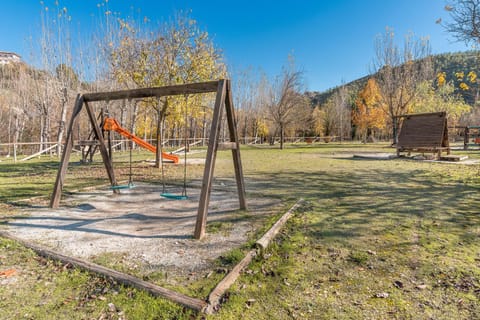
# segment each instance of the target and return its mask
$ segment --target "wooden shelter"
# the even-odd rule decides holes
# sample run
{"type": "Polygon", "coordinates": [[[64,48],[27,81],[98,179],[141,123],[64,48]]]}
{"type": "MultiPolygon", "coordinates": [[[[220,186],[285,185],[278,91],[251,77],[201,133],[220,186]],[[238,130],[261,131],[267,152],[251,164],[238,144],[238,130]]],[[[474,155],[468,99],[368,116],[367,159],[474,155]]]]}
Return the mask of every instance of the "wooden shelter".
{"type": "MultiPolygon", "coordinates": [[[[65,146],[50,203],[51,209],[59,206],[66,173],[69,161],[74,144],[73,137],[73,129],[82,110],[86,109],[95,137],[99,141],[98,145],[106,171],[112,187],[117,185],[117,183],[111,161],[101,129],[93,110],[89,104],[90,102],[167,96],[216,92],[216,96],[205,166],[194,235],[196,239],[200,239],[205,235],[206,223],[214,170],[216,155],[219,145],[219,138],[223,111],[225,110],[229,133],[230,143],[226,144],[232,151],[240,209],[247,209],[243,171],[241,161],[239,143],[236,127],[230,80],[222,79],[217,81],[158,87],[106,92],[89,93],[78,95],[75,104],[67,132],[65,146]]],[[[120,192],[114,188],[112,192],[120,192]]]]}
{"type": "Polygon", "coordinates": [[[437,112],[435,113],[426,113],[405,115],[401,116],[403,119],[400,133],[398,137],[397,154],[399,157],[401,152],[407,152],[409,153],[413,151],[422,152],[430,152],[435,154],[439,158],[441,157],[441,153],[445,152],[450,155],[450,150],[448,138],[448,130],[446,112],[437,112]]]}

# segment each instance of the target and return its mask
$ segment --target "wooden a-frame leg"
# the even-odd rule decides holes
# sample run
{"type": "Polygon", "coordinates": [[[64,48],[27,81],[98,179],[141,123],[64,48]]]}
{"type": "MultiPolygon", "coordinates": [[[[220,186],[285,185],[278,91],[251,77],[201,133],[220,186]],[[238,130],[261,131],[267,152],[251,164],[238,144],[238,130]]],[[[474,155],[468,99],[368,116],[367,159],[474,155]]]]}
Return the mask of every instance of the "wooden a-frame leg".
{"type": "MultiPolygon", "coordinates": [[[[100,128],[96,120],[94,113],[89,104],[85,102],[86,109],[96,137],[99,142],[99,147],[102,157],[111,185],[113,186],[117,185],[116,179],[114,173],[112,163],[105,144],[105,140],[103,136],[100,128]]],[[[113,189],[113,193],[119,193],[119,190],[113,189]]]]}
{"type": "Polygon", "coordinates": [[[236,147],[232,149],[232,154],[234,165],[235,175],[239,200],[240,209],[245,210],[247,209],[245,187],[242,164],[240,154],[240,146],[236,127],[235,118],[231,88],[231,84],[229,80],[227,80],[227,92],[225,106],[226,110],[226,114],[230,137],[230,142],[235,143],[236,147]]]}
{"type": "Polygon", "coordinates": [[[57,173],[56,182],[55,180],[54,189],[50,201],[50,208],[57,208],[59,205],[63,188],[63,184],[67,170],[69,161],[73,147],[73,129],[76,123],[79,114],[83,106],[84,101],[83,96],[77,95],[74,108],[66,136],[66,140],[64,150],[62,155],[60,167],[57,173]]]}
{"type": "Polygon", "coordinates": [[[195,239],[201,239],[205,234],[207,216],[211,190],[215,162],[218,144],[222,114],[225,103],[226,89],[226,80],[219,80],[218,87],[215,103],[208,147],[201,192],[194,235],[195,239]]]}

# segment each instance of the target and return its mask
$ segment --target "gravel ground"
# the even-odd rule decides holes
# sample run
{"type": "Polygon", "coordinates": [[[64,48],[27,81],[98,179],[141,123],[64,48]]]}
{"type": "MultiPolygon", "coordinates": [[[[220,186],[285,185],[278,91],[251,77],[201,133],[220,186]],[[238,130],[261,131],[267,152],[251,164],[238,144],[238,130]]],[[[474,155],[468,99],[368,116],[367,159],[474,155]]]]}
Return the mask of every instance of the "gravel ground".
{"type": "Polygon", "coordinates": [[[140,263],[153,269],[164,268],[180,269],[184,272],[194,272],[208,268],[211,261],[233,248],[241,246],[247,239],[249,233],[257,228],[262,219],[257,219],[274,211],[279,204],[278,200],[262,198],[254,199],[248,198],[249,214],[238,212],[238,198],[236,193],[224,191],[212,191],[207,226],[213,222],[222,222],[220,231],[208,234],[200,241],[193,238],[199,199],[200,189],[188,189],[189,200],[173,200],[160,197],[161,187],[141,183],[134,188],[121,190],[121,194],[114,194],[108,188],[87,192],[80,192],[63,198],[60,209],[51,209],[47,207],[31,207],[26,210],[24,216],[10,220],[6,226],[6,230],[17,237],[40,244],[63,254],[89,260],[99,255],[111,253],[123,255],[125,260],[131,263],[140,263]]]}

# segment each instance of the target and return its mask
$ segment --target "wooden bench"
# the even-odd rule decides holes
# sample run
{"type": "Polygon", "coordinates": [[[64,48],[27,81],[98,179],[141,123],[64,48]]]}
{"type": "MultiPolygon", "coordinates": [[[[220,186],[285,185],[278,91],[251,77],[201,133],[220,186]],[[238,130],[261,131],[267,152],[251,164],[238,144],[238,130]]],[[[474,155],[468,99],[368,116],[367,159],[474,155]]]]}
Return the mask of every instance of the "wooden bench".
{"type": "Polygon", "coordinates": [[[448,138],[448,130],[446,112],[437,112],[435,113],[426,113],[405,115],[404,114],[400,133],[398,137],[397,154],[399,157],[401,152],[408,152],[409,155],[412,151],[420,152],[429,152],[433,153],[439,158],[441,157],[441,153],[445,152],[450,155],[450,150],[448,138]]]}

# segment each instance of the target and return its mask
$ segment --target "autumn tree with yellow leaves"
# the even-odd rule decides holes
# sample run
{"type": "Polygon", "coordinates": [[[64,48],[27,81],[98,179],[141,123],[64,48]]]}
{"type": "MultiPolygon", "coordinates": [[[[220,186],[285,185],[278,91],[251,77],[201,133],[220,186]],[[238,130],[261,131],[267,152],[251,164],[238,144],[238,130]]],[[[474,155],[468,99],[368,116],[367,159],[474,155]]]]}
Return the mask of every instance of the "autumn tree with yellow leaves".
{"type": "MultiPolygon", "coordinates": [[[[127,87],[138,87],[161,86],[207,81],[224,77],[226,73],[226,68],[222,61],[222,56],[211,41],[207,32],[200,29],[196,21],[183,13],[177,13],[173,19],[161,25],[155,30],[141,33],[137,23],[119,20],[117,42],[111,50],[111,72],[117,81],[127,87]]],[[[166,131],[177,137],[189,135],[194,136],[193,130],[180,130],[187,127],[191,129],[201,125],[198,121],[202,121],[208,113],[205,108],[208,99],[199,95],[180,97],[165,97],[160,101],[150,99],[144,103],[145,108],[149,107],[154,111],[151,116],[155,117],[157,149],[156,165],[160,166],[160,149],[164,126],[168,124],[166,131]]],[[[146,115],[149,110],[144,110],[146,115]]],[[[149,122],[144,119],[143,123],[149,122]]]]}
{"type": "Polygon", "coordinates": [[[377,83],[374,78],[370,78],[362,91],[360,91],[355,102],[355,108],[352,115],[352,120],[356,128],[356,132],[357,136],[361,137],[363,141],[368,141],[375,137],[375,132],[383,131],[386,127],[386,113],[382,95],[381,94],[377,83]]]}
{"type": "Polygon", "coordinates": [[[455,93],[455,85],[451,82],[445,82],[444,73],[438,73],[436,81],[423,81],[417,88],[416,98],[412,106],[413,112],[417,113],[438,112],[443,111],[447,113],[448,122],[450,126],[457,126],[461,117],[472,110],[471,106],[466,103],[465,102],[461,95],[455,93]]]}

